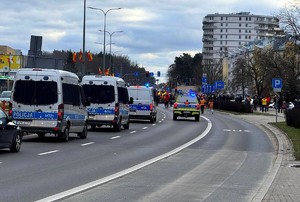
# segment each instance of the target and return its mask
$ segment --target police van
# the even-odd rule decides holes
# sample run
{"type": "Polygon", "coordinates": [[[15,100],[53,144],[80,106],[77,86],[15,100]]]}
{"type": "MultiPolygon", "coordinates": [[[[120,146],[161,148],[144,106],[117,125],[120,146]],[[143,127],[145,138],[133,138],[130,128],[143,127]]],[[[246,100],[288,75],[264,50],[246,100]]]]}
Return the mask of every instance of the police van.
{"type": "Polygon", "coordinates": [[[155,90],[153,87],[141,86],[129,86],[128,89],[129,97],[132,101],[132,104],[130,104],[130,119],[141,119],[148,120],[152,123],[156,121],[157,113],[155,102],[155,94],[156,96],[155,90]]]}
{"type": "Polygon", "coordinates": [[[22,68],[16,73],[12,90],[12,95],[11,99],[12,107],[12,116],[13,122],[17,124],[25,133],[35,133],[40,137],[44,137],[46,133],[54,134],[64,141],[69,141],[69,133],[76,133],[80,138],[85,139],[87,136],[87,114],[86,107],[89,103],[85,97],[83,89],[80,84],[78,76],[73,73],[61,70],[52,69],[28,68],[22,68]]]}
{"type": "Polygon", "coordinates": [[[116,77],[111,76],[91,75],[85,75],[82,79],[81,83],[85,92],[86,96],[90,98],[91,105],[87,108],[88,114],[88,122],[92,129],[106,125],[112,127],[116,131],[120,132],[122,125],[124,129],[129,129],[130,122],[129,121],[129,102],[128,91],[125,83],[123,79],[116,77]]]}

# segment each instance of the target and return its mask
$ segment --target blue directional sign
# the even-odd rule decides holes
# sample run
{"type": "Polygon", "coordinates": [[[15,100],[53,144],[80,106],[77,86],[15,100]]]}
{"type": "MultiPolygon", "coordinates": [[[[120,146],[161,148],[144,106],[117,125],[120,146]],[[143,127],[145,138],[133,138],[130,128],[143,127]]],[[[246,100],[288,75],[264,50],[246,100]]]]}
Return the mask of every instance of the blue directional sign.
{"type": "Polygon", "coordinates": [[[282,79],[280,78],[272,78],[272,87],[277,89],[281,89],[282,87],[282,79]]]}
{"type": "Polygon", "coordinates": [[[224,81],[216,81],[215,84],[215,88],[218,89],[224,89],[224,81]]]}
{"type": "Polygon", "coordinates": [[[116,77],[120,77],[120,73],[116,73],[115,76],[116,77]]]}

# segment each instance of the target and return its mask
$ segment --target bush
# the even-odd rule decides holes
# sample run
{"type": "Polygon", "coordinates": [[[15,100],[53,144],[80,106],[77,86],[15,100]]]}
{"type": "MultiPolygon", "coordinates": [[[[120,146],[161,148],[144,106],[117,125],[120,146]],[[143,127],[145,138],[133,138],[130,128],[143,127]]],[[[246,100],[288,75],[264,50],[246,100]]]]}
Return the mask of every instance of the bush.
{"type": "Polygon", "coordinates": [[[295,108],[293,109],[288,109],[286,112],[286,122],[288,126],[291,126],[296,128],[300,128],[300,108],[295,108]]]}

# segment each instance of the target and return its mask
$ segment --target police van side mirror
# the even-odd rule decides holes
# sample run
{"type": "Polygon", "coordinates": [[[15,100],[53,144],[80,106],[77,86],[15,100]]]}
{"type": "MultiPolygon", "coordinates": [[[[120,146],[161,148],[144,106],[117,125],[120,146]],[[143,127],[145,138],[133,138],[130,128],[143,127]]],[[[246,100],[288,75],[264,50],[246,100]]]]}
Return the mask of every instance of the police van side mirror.
{"type": "Polygon", "coordinates": [[[130,97],[129,102],[129,104],[133,104],[133,97],[130,97]]]}

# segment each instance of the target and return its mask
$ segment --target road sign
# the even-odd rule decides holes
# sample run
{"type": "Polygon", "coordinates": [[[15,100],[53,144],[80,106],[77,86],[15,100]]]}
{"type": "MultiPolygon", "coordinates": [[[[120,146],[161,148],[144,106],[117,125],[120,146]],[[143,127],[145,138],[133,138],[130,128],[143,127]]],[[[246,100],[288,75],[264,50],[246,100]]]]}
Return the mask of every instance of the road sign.
{"type": "Polygon", "coordinates": [[[224,81],[216,81],[215,84],[215,89],[224,89],[224,81]]]}
{"type": "Polygon", "coordinates": [[[272,87],[275,88],[280,88],[281,90],[282,86],[282,79],[280,78],[272,78],[272,87]]]}
{"type": "Polygon", "coordinates": [[[207,83],[207,74],[205,73],[203,73],[202,78],[202,85],[206,85],[207,83]]]}

